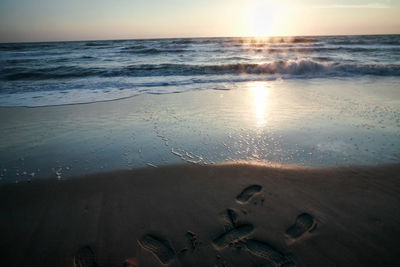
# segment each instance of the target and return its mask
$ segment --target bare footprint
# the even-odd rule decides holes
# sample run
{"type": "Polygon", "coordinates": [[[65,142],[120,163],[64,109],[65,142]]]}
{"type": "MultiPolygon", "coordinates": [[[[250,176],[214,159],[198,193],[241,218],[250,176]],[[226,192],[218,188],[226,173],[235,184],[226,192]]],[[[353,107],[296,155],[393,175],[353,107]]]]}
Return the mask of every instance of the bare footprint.
{"type": "Polygon", "coordinates": [[[243,242],[243,246],[251,253],[268,261],[268,266],[284,266],[291,265],[292,261],[285,256],[285,255],[275,248],[269,244],[265,242],[252,239],[251,240],[247,240],[243,242]]]}
{"type": "Polygon", "coordinates": [[[159,261],[163,264],[167,264],[174,259],[175,255],[175,254],[174,250],[170,246],[168,241],[153,235],[147,234],[142,239],[138,241],[141,246],[145,249],[153,253],[159,261]]]}
{"type": "Polygon", "coordinates": [[[80,248],[75,255],[73,261],[74,267],[99,267],[99,266],[96,261],[96,258],[94,250],[91,246],[85,246],[81,248],[80,248]]]}
{"type": "Polygon", "coordinates": [[[307,213],[303,213],[297,217],[295,224],[290,227],[287,229],[286,234],[290,237],[294,239],[298,238],[306,232],[315,229],[316,225],[315,220],[314,222],[314,217],[307,213]]]}
{"type": "Polygon", "coordinates": [[[223,248],[234,242],[239,240],[247,236],[252,232],[254,228],[253,225],[249,224],[243,224],[237,226],[226,232],[222,234],[215,239],[214,238],[213,242],[217,247],[222,248],[223,248]]]}
{"type": "Polygon", "coordinates": [[[236,197],[236,199],[237,201],[242,204],[246,203],[254,194],[258,193],[262,190],[262,186],[258,185],[252,185],[247,187],[236,197]]]}

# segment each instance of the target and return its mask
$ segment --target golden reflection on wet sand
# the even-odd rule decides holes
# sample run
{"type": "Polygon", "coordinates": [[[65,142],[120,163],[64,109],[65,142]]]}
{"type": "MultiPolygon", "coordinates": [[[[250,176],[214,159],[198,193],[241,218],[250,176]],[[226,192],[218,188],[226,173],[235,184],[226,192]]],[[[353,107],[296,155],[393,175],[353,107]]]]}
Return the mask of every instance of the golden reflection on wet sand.
{"type": "Polygon", "coordinates": [[[269,97],[270,93],[270,88],[268,87],[266,82],[255,82],[249,85],[251,89],[252,97],[253,101],[252,106],[253,104],[254,113],[255,117],[256,127],[262,127],[266,125],[268,121],[268,110],[270,99],[269,97]]]}

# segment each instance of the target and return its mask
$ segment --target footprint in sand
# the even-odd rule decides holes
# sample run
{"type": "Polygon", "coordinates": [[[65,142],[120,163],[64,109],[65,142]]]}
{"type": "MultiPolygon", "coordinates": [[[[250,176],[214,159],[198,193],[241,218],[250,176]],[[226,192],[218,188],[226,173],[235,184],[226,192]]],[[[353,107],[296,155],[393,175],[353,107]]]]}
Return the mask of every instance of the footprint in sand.
{"type": "Polygon", "coordinates": [[[262,186],[258,185],[253,185],[246,187],[236,198],[237,202],[238,202],[241,204],[243,204],[249,201],[250,198],[254,195],[258,193],[262,190],[262,186]]]}
{"type": "Polygon", "coordinates": [[[249,235],[253,230],[254,229],[253,225],[249,224],[241,224],[223,233],[213,240],[213,243],[219,248],[223,248],[234,242],[238,241],[249,235]]]}
{"type": "Polygon", "coordinates": [[[234,211],[236,210],[231,209],[227,209],[227,217],[229,221],[232,225],[233,226],[235,226],[237,222],[237,218],[238,216],[236,212],[234,211]]]}
{"type": "Polygon", "coordinates": [[[315,229],[316,225],[314,218],[314,217],[307,213],[303,213],[297,217],[295,224],[288,228],[286,232],[286,234],[290,237],[294,239],[296,239],[303,235],[304,233],[308,231],[310,232],[315,229]]]}
{"type": "Polygon", "coordinates": [[[175,253],[174,251],[171,247],[168,241],[161,238],[153,235],[147,234],[142,239],[138,241],[141,246],[145,249],[153,253],[159,261],[163,264],[167,264],[171,262],[175,257],[175,253]]]}
{"type": "Polygon", "coordinates": [[[233,209],[228,208],[222,215],[222,216],[224,220],[224,227],[225,231],[228,231],[235,227],[237,225],[237,221],[238,217],[237,212],[233,209]]]}
{"type": "Polygon", "coordinates": [[[85,246],[81,248],[80,248],[75,255],[73,261],[74,267],[99,267],[100,265],[96,263],[96,258],[94,250],[91,246],[85,246]]]}
{"type": "Polygon", "coordinates": [[[268,262],[268,266],[285,266],[292,265],[293,263],[290,259],[278,250],[269,244],[265,242],[252,239],[251,240],[247,240],[244,242],[242,242],[243,247],[249,251],[251,253],[256,256],[260,257],[264,259],[268,262]]]}

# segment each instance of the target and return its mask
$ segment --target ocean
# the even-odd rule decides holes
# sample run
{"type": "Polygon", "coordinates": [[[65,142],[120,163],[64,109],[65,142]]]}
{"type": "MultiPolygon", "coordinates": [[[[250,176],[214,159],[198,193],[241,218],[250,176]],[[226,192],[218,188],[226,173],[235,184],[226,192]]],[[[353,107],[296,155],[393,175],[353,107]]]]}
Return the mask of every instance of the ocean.
{"type": "Polygon", "coordinates": [[[200,38],[29,43],[0,44],[0,184],[40,178],[60,179],[100,172],[143,167],[151,168],[172,164],[216,164],[230,162],[247,162],[278,166],[293,166],[322,167],[389,164],[399,163],[400,157],[400,35],[381,35],[377,36],[278,37],[268,38],[200,38]]]}
{"type": "Polygon", "coordinates": [[[268,38],[206,38],[127,40],[63,42],[0,44],[0,106],[41,106],[84,103],[118,99],[145,94],[162,94],[207,89],[228,90],[245,82],[254,81],[267,81],[281,79],[304,79],[348,77],[381,76],[400,77],[400,35],[379,35],[373,36],[280,37],[268,38]]]}

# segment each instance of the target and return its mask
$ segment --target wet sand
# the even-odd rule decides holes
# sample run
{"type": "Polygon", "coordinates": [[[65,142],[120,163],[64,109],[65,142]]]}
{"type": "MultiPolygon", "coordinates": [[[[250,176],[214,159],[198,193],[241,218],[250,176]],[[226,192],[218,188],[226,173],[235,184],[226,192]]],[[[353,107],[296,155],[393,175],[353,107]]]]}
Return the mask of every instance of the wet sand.
{"type": "Polygon", "coordinates": [[[152,95],[146,94],[131,98],[97,103],[30,108],[24,107],[0,107],[0,184],[39,178],[64,178],[100,172],[146,167],[150,164],[157,166],[193,162],[204,164],[244,161],[290,165],[322,167],[342,165],[362,165],[397,164],[400,158],[400,90],[400,79],[379,79],[361,77],[357,79],[300,79],[244,83],[231,90],[202,90],[173,94],[152,95]]]}
{"type": "Polygon", "coordinates": [[[277,266],[281,265],[312,266],[390,266],[399,265],[400,219],[400,165],[314,169],[293,167],[268,167],[245,164],[206,165],[178,165],[105,173],[63,180],[38,180],[0,186],[0,228],[2,232],[0,240],[0,266],[85,266],[277,266]]]}

